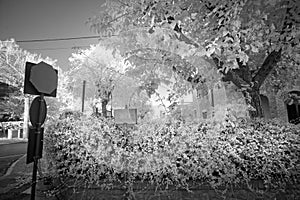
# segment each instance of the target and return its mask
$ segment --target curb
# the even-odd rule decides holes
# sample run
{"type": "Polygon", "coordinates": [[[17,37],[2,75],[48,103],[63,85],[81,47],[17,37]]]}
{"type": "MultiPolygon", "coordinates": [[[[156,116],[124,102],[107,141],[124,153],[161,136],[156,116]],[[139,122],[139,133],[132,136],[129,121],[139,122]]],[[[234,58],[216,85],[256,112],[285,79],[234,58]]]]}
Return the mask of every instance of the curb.
{"type": "Polygon", "coordinates": [[[4,143],[1,143],[0,141],[0,146],[5,145],[15,144],[20,143],[27,143],[28,142],[27,138],[26,140],[12,141],[8,141],[4,143]]]}
{"type": "Polygon", "coordinates": [[[20,158],[10,165],[10,167],[9,167],[4,175],[0,177],[0,180],[2,180],[6,178],[7,176],[11,175],[12,171],[13,173],[14,168],[16,165],[17,164],[21,161],[19,160],[21,160],[28,154],[24,154],[24,155],[20,157],[20,158]]]}
{"type": "Polygon", "coordinates": [[[11,174],[14,169],[15,165],[22,159],[27,155],[25,153],[24,155],[14,162],[7,170],[5,174],[6,175],[4,175],[0,178],[5,177],[11,174]]]}

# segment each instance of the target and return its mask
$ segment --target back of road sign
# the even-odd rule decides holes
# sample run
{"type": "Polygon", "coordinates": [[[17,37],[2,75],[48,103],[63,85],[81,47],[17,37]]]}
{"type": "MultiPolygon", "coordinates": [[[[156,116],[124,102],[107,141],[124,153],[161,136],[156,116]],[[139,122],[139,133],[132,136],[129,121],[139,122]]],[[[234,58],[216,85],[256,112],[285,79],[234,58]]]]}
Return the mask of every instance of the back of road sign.
{"type": "Polygon", "coordinates": [[[58,71],[51,66],[44,62],[41,62],[37,64],[28,62],[26,62],[25,70],[24,89],[24,94],[40,95],[43,94],[46,96],[56,97],[57,90],[58,76],[58,71]]]}
{"type": "Polygon", "coordinates": [[[40,123],[41,126],[44,122],[46,117],[47,110],[46,101],[39,96],[35,98],[31,104],[29,112],[30,116],[30,121],[32,125],[32,126],[36,127],[37,123],[40,123]],[[42,121],[39,121],[40,120],[42,121]]]}
{"type": "Polygon", "coordinates": [[[32,127],[29,127],[29,133],[27,149],[27,157],[26,164],[28,164],[32,162],[34,162],[34,157],[39,158],[37,159],[42,158],[43,144],[43,140],[44,128],[41,128],[41,133],[40,131],[41,136],[40,138],[40,142],[35,141],[37,140],[37,138],[36,129],[32,127]],[[37,142],[39,144],[40,144],[38,155],[35,155],[36,147],[37,142]]]}

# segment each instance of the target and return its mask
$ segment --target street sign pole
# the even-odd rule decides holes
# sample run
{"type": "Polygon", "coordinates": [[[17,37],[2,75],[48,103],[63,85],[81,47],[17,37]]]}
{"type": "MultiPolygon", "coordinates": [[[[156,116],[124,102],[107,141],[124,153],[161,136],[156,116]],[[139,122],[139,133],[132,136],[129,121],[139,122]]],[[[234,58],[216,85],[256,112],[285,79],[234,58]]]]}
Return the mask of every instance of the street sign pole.
{"type": "Polygon", "coordinates": [[[27,159],[26,163],[28,164],[32,162],[34,163],[33,168],[32,180],[31,191],[31,200],[35,200],[36,181],[37,177],[38,163],[38,159],[42,158],[43,140],[43,135],[44,129],[42,126],[46,117],[47,108],[44,96],[56,97],[57,86],[58,80],[58,71],[56,70],[50,65],[44,62],[41,62],[37,64],[26,62],[25,70],[24,89],[24,94],[41,95],[34,99],[31,105],[30,110],[30,120],[33,127],[30,131],[28,144],[27,155],[27,159]]]}
{"type": "Polygon", "coordinates": [[[40,153],[41,144],[39,143],[43,142],[41,140],[41,126],[43,118],[42,111],[42,107],[44,99],[44,95],[42,93],[40,96],[39,109],[38,116],[38,120],[35,126],[36,130],[36,137],[35,150],[34,161],[32,178],[31,195],[31,200],[35,200],[36,184],[37,175],[38,165],[38,160],[40,157],[40,153]]]}
{"type": "Polygon", "coordinates": [[[35,196],[36,184],[37,171],[38,165],[38,159],[34,158],[33,172],[32,177],[31,193],[31,200],[35,200],[35,196]]]}
{"type": "Polygon", "coordinates": [[[83,83],[82,96],[82,114],[84,111],[84,107],[85,93],[86,82],[84,79],[83,83]]]}

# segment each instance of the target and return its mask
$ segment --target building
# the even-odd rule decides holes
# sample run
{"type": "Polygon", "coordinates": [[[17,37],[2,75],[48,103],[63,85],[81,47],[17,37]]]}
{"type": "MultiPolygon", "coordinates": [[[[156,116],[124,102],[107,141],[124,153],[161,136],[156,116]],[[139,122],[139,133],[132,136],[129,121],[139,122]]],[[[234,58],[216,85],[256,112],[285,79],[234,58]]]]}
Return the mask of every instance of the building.
{"type": "MultiPolygon", "coordinates": [[[[236,87],[232,84],[224,83],[220,83],[211,89],[209,89],[204,87],[200,88],[194,92],[193,97],[193,105],[194,109],[195,117],[202,119],[213,118],[217,118],[221,119],[224,118],[228,109],[237,117],[247,116],[248,115],[246,111],[247,109],[242,93],[238,91],[236,87]]],[[[287,86],[279,91],[276,92],[265,84],[261,87],[260,92],[260,97],[263,111],[265,119],[272,119],[276,118],[284,122],[288,122],[297,124],[300,123],[300,80],[296,80],[295,84],[287,86]]]]}
{"type": "Polygon", "coordinates": [[[288,85],[280,91],[276,92],[270,88],[265,85],[261,88],[261,97],[262,105],[265,115],[266,118],[276,118],[281,120],[281,121],[294,123],[296,124],[300,123],[300,77],[299,80],[296,80],[294,85],[288,85]]]}

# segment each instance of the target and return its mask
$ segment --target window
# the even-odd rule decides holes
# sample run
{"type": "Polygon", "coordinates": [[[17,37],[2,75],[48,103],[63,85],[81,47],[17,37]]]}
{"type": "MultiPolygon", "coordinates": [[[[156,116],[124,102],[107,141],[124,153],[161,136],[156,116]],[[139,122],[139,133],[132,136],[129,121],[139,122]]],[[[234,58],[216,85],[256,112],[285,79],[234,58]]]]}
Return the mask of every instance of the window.
{"type": "Polygon", "coordinates": [[[288,92],[287,98],[285,100],[288,116],[288,121],[291,123],[295,124],[299,124],[300,122],[300,92],[298,91],[293,91],[289,93],[288,92]]]}

